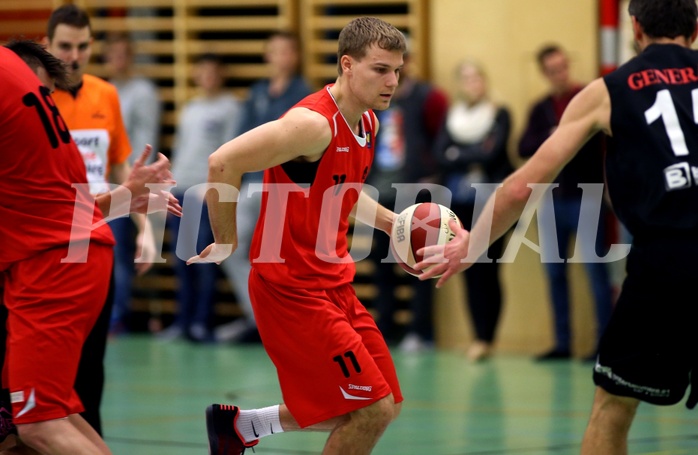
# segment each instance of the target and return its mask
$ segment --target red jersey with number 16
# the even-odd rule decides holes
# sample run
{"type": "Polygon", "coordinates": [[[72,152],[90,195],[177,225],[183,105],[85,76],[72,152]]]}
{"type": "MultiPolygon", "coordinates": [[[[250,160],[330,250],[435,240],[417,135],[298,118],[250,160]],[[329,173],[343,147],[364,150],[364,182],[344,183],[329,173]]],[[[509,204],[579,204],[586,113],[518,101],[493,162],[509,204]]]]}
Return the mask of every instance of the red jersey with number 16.
{"type": "Polygon", "coordinates": [[[115,242],[107,224],[92,230],[92,224],[102,220],[102,215],[85,187],[81,197],[77,197],[73,184],[87,184],[85,167],[79,152],[49,92],[25,63],[10,50],[0,47],[0,237],[2,244],[0,251],[0,271],[17,262],[47,249],[68,245],[71,240],[83,243],[90,239],[95,242],[111,245],[115,242]]]}
{"type": "Polygon", "coordinates": [[[348,249],[349,214],[354,207],[373,160],[373,142],[376,126],[376,116],[370,109],[361,116],[359,135],[355,134],[344,118],[329,90],[331,84],[297,103],[293,108],[305,108],[319,113],[326,118],[332,132],[332,139],[320,160],[314,163],[292,161],[266,170],[264,176],[264,189],[260,215],[251,244],[250,257],[252,265],[265,280],[282,285],[307,289],[330,288],[351,282],[355,273],[355,266],[348,249]]]}

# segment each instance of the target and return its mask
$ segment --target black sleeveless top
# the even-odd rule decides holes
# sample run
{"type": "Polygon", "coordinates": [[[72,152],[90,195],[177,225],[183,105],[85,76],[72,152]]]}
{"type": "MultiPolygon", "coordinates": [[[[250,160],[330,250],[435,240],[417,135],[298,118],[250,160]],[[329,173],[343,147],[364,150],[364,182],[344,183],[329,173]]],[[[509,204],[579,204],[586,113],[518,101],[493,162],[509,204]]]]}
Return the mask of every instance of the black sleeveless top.
{"type": "Polygon", "coordinates": [[[608,138],[606,162],[606,170],[609,193],[617,216],[635,237],[664,236],[678,236],[698,234],[698,52],[673,44],[664,45],[652,44],[639,55],[604,78],[611,99],[611,130],[614,137],[608,138]]]}

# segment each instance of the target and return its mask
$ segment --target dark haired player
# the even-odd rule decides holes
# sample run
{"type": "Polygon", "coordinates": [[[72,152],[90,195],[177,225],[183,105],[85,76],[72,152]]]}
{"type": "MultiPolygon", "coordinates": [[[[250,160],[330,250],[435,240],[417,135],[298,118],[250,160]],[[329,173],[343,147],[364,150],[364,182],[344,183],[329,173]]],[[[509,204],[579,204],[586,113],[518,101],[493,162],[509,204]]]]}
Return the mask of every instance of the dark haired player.
{"type": "MultiPolygon", "coordinates": [[[[0,238],[4,239],[0,253],[0,285],[4,285],[3,302],[8,312],[7,358],[3,370],[3,384],[8,386],[11,394],[13,418],[22,442],[11,453],[90,455],[111,453],[102,439],[78,413],[84,408],[73,387],[82,346],[101,309],[99,304],[106,296],[111,268],[113,238],[107,225],[102,222],[102,212],[107,210],[111,201],[119,199],[118,193],[129,193],[134,196],[130,209],[144,213],[150,196],[146,183],[172,183],[168,160],[163,155],[152,166],[144,166],[149,149],[136,163],[124,186],[95,198],[73,184],[87,184],[85,165],[50,95],[52,85],[64,82],[65,70],[60,62],[35,43],[17,42],[10,44],[10,49],[0,48],[0,151],[0,238]],[[84,259],[66,260],[73,247],[84,253],[84,259]]],[[[168,197],[172,213],[181,214],[179,205],[168,197]]],[[[3,415],[2,436],[12,429],[3,415]]]]}
{"type": "MultiPolygon", "coordinates": [[[[635,38],[641,53],[612,73],[593,82],[574,98],[565,112],[559,127],[526,164],[506,179],[502,187],[489,201],[483,213],[493,213],[493,219],[480,218],[470,233],[454,226],[458,237],[445,246],[424,249],[430,257],[417,267],[428,267],[431,261],[443,261],[419,277],[425,279],[444,273],[436,285],[442,285],[448,278],[470,266],[470,258],[475,258],[517,221],[532,192],[530,184],[551,182],[594,132],[603,131],[609,136],[606,163],[606,178],[612,204],[619,218],[634,237],[627,263],[627,275],[612,318],[601,340],[593,377],[598,389],[582,446],[583,455],[611,455],[627,453],[627,435],[640,401],[660,405],[676,404],[684,397],[690,378],[698,376],[698,332],[695,328],[698,312],[695,300],[695,282],[698,275],[698,100],[698,52],[689,49],[697,34],[698,9],[695,0],[630,0],[629,8],[635,38]]],[[[687,405],[692,408],[698,400],[697,380],[693,379],[687,405]]]]}

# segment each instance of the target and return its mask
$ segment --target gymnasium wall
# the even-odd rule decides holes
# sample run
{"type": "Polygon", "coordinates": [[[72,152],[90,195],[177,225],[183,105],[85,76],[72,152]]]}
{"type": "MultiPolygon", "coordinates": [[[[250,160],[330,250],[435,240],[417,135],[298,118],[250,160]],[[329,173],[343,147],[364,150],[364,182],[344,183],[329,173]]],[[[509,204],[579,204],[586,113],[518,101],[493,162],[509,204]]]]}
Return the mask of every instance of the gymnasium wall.
{"type": "Polygon", "coordinates": [[[535,54],[543,43],[558,43],[568,50],[572,63],[572,75],[580,81],[588,81],[596,77],[598,69],[598,37],[597,0],[432,0],[430,12],[431,38],[430,45],[431,73],[433,81],[451,91],[453,87],[453,69],[459,61],[467,57],[473,58],[481,62],[487,71],[492,89],[497,99],[506,103],[511,107],[516,127],[521,128],[531,102],[546,91],[545,80],[540,76],[535,60],[535,54]]]}
{"type": "MultiPolygon", "coordinates": [[[[586,83],[598,75],[597,0],[435,0],[430,3],[430,55],[432,80],[450,92],[453,88],[455,66],[462,58],[473,58],[481,62],[488,74],[490,87],[496,98],[510,107],[513,116],[514,128],[511,151],[515,153],[515,143],[523,127],[528,110],[533,100],[545,93],[547,87],[535,61],[535,53],[543,43],[556,42],[566,48],[570,56],[573,77],[586,83]]],[[[537,254],[524,246],[515,262],[501,267],[504,286],[504,309],[498,333],[498,347],[505,352],[535,353],[552,347],[552,326],[546,279],[537,254]]],[[[464,348],[472,337],[468,314],[464,307],[462,280],[452,280],[437,296],[436,314],[439,344],[444,347],[464,348]]],[[[585,273],[579,263],[571,266],[572,311],[574,335],[574,349],[581,356],[593,350],[594,327],[593,308],[585,273]]],[[[535,242],[538,234],[530,231],[528,237],[535,242]]]]}

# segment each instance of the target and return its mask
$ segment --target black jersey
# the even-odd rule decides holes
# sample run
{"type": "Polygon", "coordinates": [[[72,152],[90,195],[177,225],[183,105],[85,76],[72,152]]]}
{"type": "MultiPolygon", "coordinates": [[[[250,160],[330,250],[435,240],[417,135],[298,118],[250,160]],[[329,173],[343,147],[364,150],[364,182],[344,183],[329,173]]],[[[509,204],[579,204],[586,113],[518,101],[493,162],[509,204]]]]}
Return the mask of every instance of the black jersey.
{"type": "Polygon", "coordinates": [[[606,171],[609,193],[617,216],[634,236],[689,233],[698,232],[698,52],[673,44],[652,44],[639,55],[604,78],[611,99],[611,129],[613,137],[608,140],[606,171]]]}

